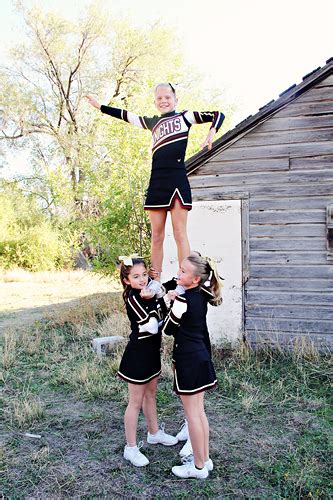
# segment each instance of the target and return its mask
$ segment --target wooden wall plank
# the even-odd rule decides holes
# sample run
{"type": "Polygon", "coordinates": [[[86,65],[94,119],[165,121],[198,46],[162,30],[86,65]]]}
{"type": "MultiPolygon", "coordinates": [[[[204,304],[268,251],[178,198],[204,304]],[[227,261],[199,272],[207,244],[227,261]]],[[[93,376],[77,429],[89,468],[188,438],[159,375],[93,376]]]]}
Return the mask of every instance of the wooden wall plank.
{"type": "Polygon", "coordinates": [[[325,334],[319,331],[313,331],[310,336],[307,332],[297,333],[292,333],[281,330],[278,332],[267,332],[267,330],[262,330],[254,329],[256,330],[246,329],[246,335],[247,341],[252,345],[256,346],[265,344],[273,346],[282,346],[291,348],[297,343],[304,341],[308,344],[311,343],[317,348],[324,351],[333,349],[333,336],[330,334],[325,334]]]}
{"type": "Polygon", "coordinates": [[[273,238],[250,238],[250,249],[251,253],[256,250],[277,251],[286,251],[290,250],[295,251],[325,251],[326,249],[325,240],[318,238],[305,237],[295,238],[280,238],[277,237],[273,238]]]}
{"type": "Polygon", "coordinates": [[[277,114],[282,117],[293,116],[306,116],[319,114],[319,113],[323,115],[328,114],[332,112],[332,102],[310,102],[304,103],[295,101],[295,102],[287,106],[283,109],[278,112],[277,114]]]}
{"type": "Polygon", "coordinates": [[[329,114],[321,116],[308,116],[286,117],[282,117],[276,114],[261,124],[255,129],[257,132],[280,131],[288,130],[313,129],[333,126],[333,115],[329,114]]]}
{"type": "Polygon", "coordinates": [[[190,179],[191,185],[194,188],[212,187],[223,184],[225,186],[237,186],[241,187],[245,185],[251,189],[250,186],[254,185],[255,186],[266,184],[271,185],[275,185],[287,183],[293,184],[308,183],[319,183],[330,182],[333,188],[333,169],[326,169],[325,170],[303,171],[297,170],[285,172],[254,172],[233,174],[217,175],[199,175],[190,179]]]}
{"type": "Polygon", "coordinates": [[[298,306],[294,305],[272,306],[257,304],[248,304],[246,308],[246,314],[248,318],[255,318],[262,317],[266,318],[297,319],[316,320],[319,318],[326,320],[331,320],[333,324],[333,308],[326,306],[326,307],[315,305],[317,306],[311,306],[304,304],[298,306]]]}
{"type": "Polygon", "coordinates": [[[255,211],[250,211],[250,224],[282,224],[297,223],[295,224],[304,223],[325,223],[326,219],[326,206],[321,209],[297,210],[277,210],[255,211]]]}
{"type": "Polygon", "coordinates": [[[250,199],[250,210],[252,211],[275,210],[273,209],[282,210],[297,210],[305,208],[310,209],[322,209],[326,210],[326,206],[331,203],[333,203],[333,196],[328,195],[328,196],[297,197],[265,198],[260,198],[258,197],[250,199]]]}
{"type": "MultiPolygon", "coordinates": [[[[203,175],[218,174],[222,175],[229,173],[255,172],[264,171],[284,171],[289,170],[289,159],[287,156],[279,158],[245,159],[241,160],[215,161],[213,160],[203,165],[192,174],[190,175],[190,179],[199,175],[203,175]]],[[[325,168],[324,164],[321,168],[325,168]]]]}
{"type": "Polygon", "coordinates": [[[280,144],[264,146],[242,147],[236,147],[235,145],[224,150],[218,155],[215,157],[215,161],[222,160],[248,159],[253,158],[266,158],[268,157],[275,158],[283,156],[301,156],[326,155],[333,154],[333,141],[323,141],[321,142],[314,142],[295,144],[280,144]]]}
{"type": "MultiPolygon", "coordinates": [[[[252,197],[257,196],[265,197],[270,196],[275,197],[288,196],[292,197],[307,196],[324,196],[333,195],[333,183],[327,183],[319,184],[309,183],[302,185],[284,183],[272,186],[270,185],[261,185],[243,186],[243,192],[248,194],[252,197]]],[[[242,193],[241,186],[226,186],[222,184],[223,180],[221,176],[214,186],[210,186],[208,181],[205,187],[200,188],[192,186],[192,178],[190,178],[190,182],[192,189],[193,200],[211,200],[228,199],[228,195],[233,195],[235,192],[242,193]]]]}
{"type": "Polygon", "coordinates": [[[251,250],[251,264],[288,264],[294,265],[313,264],[327,264],[327,252],[322,250],[321,252],[313,251],[300,252],[294,251],[285,252],[277,251],[273,251],[251,250]]]}
{"type": "Polygon", "coordinates": [[[303,94],[299,97],[297,99],[297,103],[317,102],[324,101],[331,101],[332,105],[333,105],[332,100],[333,102],[333,86],[331,85],[323,87],[314,87],[307,92],[303,94]]]}
{"type": "Polygon", "coordinates": [[[250,224],[250,238],[259,237],[276,237],[280,238],[309,237],[326,238],[326,226],[323,224],[299,224],[277,225],[260,225],[250,224]]]}
{"type": "MultiPolygon", "coordinates": [[[[290,157],[290,167],[292,170],[299,169],[306,170],[333,168],[333,155],[323,155],[325,156],[302,157],[290,157]]],[[[332,136],[333,134],[333,130],[331,130],[332,136]]]]}
{"type": "Polygon", "coordinates": [[[322,129],[318,128],[314,129],[298,130],[288,130],[276,132],[268,132],[256,133],[254,132],[250,133],[236,142],[233,148],[241,148],[250,146],[254,147],[283,144],[306,143],[313,142],[328,141],[332,140],[332,129],[327,127],[322,129]]]}
{"type": "Polygon", "coordinates": [[[304,278],[305,275],[309,279],[313,278],[318,279],[324,279],[333,280],[333,265],[328,264],[326,265],[305,265],[301,266],[281,265],[255,265],[250,263],[250,278],[280,278],[285,277],[290,279],[297,278],[304,278]]]}
{"type": "Polygon", "coordinates": [[[317,333],[318,331],[322,334],[333,334],[333,322],[329,320],[328,321],[318,320],[318,319],[314,321],[298,319],[293,320],[289,319],[255,318],[246,318],[246,329],[252,329],[265,331],[269,332],[270,330],[276,332],[276,331],[293,332],[299,335],[303,333],[317,333]]]}
{"type": "Polygon", "coordinates": [[[282,291],[278,291],[274,294],[267,291],[255,291],[249,290],[247,293],[247,306],[250,306],[251,304],[272,305],[311,305],[331,306],[333,302],[333,292],[310,292],[306,291],[296,292],[290,291],[286,292],[282,291]]]}
{"type": "MultiPolygon", "coordinates": [[[[273,279],[269,278],[250,278],[246,286],[247,291],[251,290],[252,291],[260,290],[262,291],[267,290],[271,293],[277,291],[286,291],[290,292],[291,287],[291,283],[290,279],[285,277],[286,278],[277,278],[273,279]]],[[[329,291],[333,292],[333,280],[327,279],[317,279],[305,277],[297,279],[293,277],[292,284],[292,289],[294,292],[299,291],[313,291],[324,292],[329,291]]]]}

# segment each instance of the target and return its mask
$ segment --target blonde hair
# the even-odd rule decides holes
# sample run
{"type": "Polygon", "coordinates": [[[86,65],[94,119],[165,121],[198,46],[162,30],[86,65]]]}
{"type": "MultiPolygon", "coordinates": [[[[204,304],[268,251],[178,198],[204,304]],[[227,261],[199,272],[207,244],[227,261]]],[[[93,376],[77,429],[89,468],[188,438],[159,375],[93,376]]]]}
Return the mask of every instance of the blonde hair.
{"type": "Polygon", "coordinates": [[[220,305],[222,302],[221,290],[222,286],[221,280],[219,276],[215,265],[212,266],[207,257],[203,257],[199,252],[193,251],[186,259],[195,267],[194,272],[195,276],[200,277],[199,285],[203,285],[210,278],[210,284],[209,289],[214,296],[213,305],[220,305]]]}
{"type": "Polygon", "coordinates": [[[154,93],[156,94],[157,89],[160,87],[170,87],[173,94],[176,96],[176,92],[175,89],[171,83],[167,82],[164,82],[160,83],[155,86],[154,93]]]}

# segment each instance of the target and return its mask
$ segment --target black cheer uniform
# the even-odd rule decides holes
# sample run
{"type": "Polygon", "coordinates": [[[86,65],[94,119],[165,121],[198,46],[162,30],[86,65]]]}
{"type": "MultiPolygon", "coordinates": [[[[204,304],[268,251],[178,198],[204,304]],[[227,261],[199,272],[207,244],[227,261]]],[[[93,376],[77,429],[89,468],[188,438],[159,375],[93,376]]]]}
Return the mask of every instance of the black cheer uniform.
{"type": "Polygon", "coordinates": [[[211,357],[211,347],[208,329],[206,319],[208,302],[212,302],[214,298],[213,294],[203,286],[193,288],[186,290],[184,294],[175,299],[186,304],[187,309],[180,319],[174,315],[171,308],[164,322],[162,333],[174,336],[173,360],[174,364],[174,391],[180,395],[189,395],[198,393],[215,387],[217,383],[217,379],[211,357]]]}
{"type": "Polygon", "coordinates": [[[104,113],[123,120],[143,129],[149,129],[152,133],[152,170],[144,208],[148,210],[163,208],[167,210],[171,209],[177,198],[184,209],[192,210],[192,200],[190,187],[186,173],[185,164],[185,155],[188,139],[189,130],[193,124],[212,122],[212,126],[218,130],[222,125],[224,118],[224,114],[218,111],[208,112],[194,112],[188,111],[178,112],[174,111],[163,115],[150,117],[140,116],[125,110],[102,105],[100,109],[104,113]]]}

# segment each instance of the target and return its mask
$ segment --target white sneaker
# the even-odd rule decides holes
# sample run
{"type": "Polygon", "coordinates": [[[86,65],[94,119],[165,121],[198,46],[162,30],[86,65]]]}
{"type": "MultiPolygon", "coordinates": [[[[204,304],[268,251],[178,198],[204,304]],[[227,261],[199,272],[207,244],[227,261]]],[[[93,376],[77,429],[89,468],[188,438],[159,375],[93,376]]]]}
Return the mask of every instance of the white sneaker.
{"type": "Polygon", "coordinates": [[[185,420],[180,429],[180,430],[176,436],[176,437],[178,440],[179,441],[185,441],[187,440],[189,436],[188,433],[188,425],[187,420],[185,420]]]}
{"type": "Polygon", "coordinates": [[[206,466],[205,465],[203,469],[197,469],[194,464],[193,462],[178,466],[176,466],[172,467],[172,473],[178,477],[183,478],[190,478],[205,479],[207,478],[209,474],[208,470],[206,466]]]}
{"type": "Polygon", "coordinates": [[[172,446],[178,443],[178,439],[175,437],[171,435],[165,433],[164,428],[164,424],[162,424],[161,427],[157,433],[151,435],[148,431],[147,438],[147,442],[150,444],[162,444],[166,446],[172,446]]]}
{"type": "Polygon", "coordinates": [[[124,449],[124,459],[129,461],[135,466],[140,467],[145,466],[150,463],[146,456],[142,453],[141,453],[139,448],[142,446],[142,443],[139,443],[139,446],[130,447],[126,445],[124,449]]]}
{"type": "MultiPolygon", "coordinates": [[[[206,462],[205,460],[205,465],[208,471],[211,472],[213,469],[214,468],[213,461],[209,458],[206,462]]],[[[194,463],[194,459],[193,455],[188,456],[184,457],[182,459],[183,464],[190,463],[194,463]]]]}
{"type": "Polygon", "coordinates": [[[186,442],[182,448],[181,449],[179,453],[180,456],[182,457],[186,457],[192,455],[193,455],[193,451],[191,441],[189,437],[186,442]]]}

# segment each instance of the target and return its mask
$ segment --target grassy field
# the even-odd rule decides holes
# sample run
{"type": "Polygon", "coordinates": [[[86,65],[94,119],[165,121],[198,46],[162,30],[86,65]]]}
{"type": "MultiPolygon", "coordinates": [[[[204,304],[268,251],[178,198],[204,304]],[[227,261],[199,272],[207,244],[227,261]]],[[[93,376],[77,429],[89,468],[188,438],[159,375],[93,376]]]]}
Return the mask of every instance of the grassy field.
{"type": "MultiPolygon", "coordinates": [[[[128,326],[123,310],[119,291],[108,285],[104,292],[87,285],[85,298],[72,298],[60,307],[45,303],[37,321],[14,321],[24,308],[8,308],[3,312],[7,323],[3,327],[2,373],[5,417],[2,426],[2,495],[15,498],[30,497],[45,498],[84,497],[177,499],[208,498],[265,498],[269,499],[296,498],[330,498],[330,416],[329,408],[331,360],[328,354],[319,355],[311,346],[300,343],[292,353],[266,350],[255,352],[242,346],[232,352],[226,348],[214,351],[214,358],[219,380],[218,390],[206,395],[206,407],[211,426],[211,454],[215,468],[207,481],[179,480],[171,474],[171,467],[179,462],[178,453],[182,444],[169,448],[144,444],[143,448],[150,461],[149,466],[138,469],[123,460],[123,415],[126,404],[126,385],[115,377],[122,350],[122,345],[111,355],[99,360],[91,350],[90,342],[93,337],[113,334],[127,336],[128,326]]],[[[170,339],[165,339],[162,376],[159,383],[158,406],[160,421],[165,422],[167,432],[176,433],[182,423],[183,415],[180,402],[172,391],[170,363],[170,339]]],[[[142,417],[139,423],[139,438],[145,441],[146,431],[142,417]]]]}

